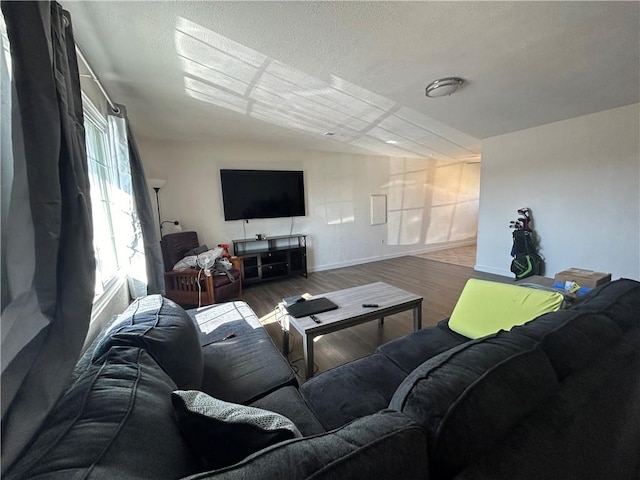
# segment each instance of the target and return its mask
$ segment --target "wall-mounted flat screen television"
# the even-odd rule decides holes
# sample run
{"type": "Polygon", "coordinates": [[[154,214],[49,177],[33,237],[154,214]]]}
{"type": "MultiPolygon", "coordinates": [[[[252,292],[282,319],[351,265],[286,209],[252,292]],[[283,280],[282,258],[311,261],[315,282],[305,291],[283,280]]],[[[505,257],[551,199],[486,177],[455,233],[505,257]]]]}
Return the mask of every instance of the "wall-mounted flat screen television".
{"type": "Polygon", "coordinates": [[[220,169],[222,193],[225,220],[231,220],[304,216],[305,210],[304,180],[302,171],[264,170],[242,170],[220,169]]]}

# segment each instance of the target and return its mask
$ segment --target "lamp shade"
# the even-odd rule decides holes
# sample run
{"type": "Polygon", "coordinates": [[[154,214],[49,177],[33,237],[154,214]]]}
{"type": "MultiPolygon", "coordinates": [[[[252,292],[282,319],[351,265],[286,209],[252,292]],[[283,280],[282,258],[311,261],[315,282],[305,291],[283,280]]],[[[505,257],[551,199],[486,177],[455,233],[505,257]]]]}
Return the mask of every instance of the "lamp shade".
{"type": "Polygon", "coordinates": [[[152,188],[161,188],[166,184],[166,180],[162,179],[148,179],[147,182],[149,187],[152,188]]]}

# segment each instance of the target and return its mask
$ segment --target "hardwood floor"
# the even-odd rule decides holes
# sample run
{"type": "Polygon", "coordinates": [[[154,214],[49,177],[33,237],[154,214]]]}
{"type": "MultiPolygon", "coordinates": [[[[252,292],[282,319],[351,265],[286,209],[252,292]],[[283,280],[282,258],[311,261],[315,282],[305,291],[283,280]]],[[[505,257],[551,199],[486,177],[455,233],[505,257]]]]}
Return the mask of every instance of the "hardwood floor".
{"type": "MultiPolygon", "coordinates": [[[[283,297],[307,293],[314,295],[369,283],[382,281],[424,297],[422,313],[423,327],[431,326],[450,315],[467,280],[473,278],[513,282],[511,278],[477,272],[471,268],[410,256],[381,261],[309,274],[309,278],[297,277],[245,287],[241,299],[252,307],[278,347],[282,347],[282,332],[277,321],[275,307],[283,297]]],[[[317,337],[315,344],[315,361],[318,373],[347,362],[373,353],[376,346],[412,332],[412,312],[404,312],[385,319],[384,325],[374,321],[322,336],[317,337]]],[[[291,332],[289,361],[302,369],[301,335],[291,332]]],[[[299,375],[300,384],[304,381],[299,375]]]]}
{"type": "Polygon", "coordinates": [[[426,259],[438,261],[473,268],[476,262],[476,254],[477,244],[445,249],[421,254],[416,254],[415,256],[426,259]]]}

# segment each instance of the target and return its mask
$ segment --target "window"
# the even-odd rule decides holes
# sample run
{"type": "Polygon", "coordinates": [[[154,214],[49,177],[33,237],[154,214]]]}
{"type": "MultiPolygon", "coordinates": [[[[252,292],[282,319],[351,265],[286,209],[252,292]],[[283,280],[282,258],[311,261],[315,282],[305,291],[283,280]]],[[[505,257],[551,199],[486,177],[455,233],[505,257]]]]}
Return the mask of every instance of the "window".
{"type": "Polygon", "coordinates": [[[11,71],[11,57],[9,43],[4,18],[0,12],[0,31],[2,50],[2,54],[3,58],[2,60],[6,63],[3,67],[2,79],[5,80],[10,84],[12,72],[11,71]]]}
{"type": "Polygon", "coordinates": [[[139,243],[135,231],[135,216],[131,185],[131,176],[128,162],[123,161],[123,155],[118,155],[115,149],[124,148],[112,136],[119,136],[108,125],[107,120],[93,105],[87,96],[83,95],[83,102],[85,117],[85,134],[88,166],[91,190],[91,199],[93,215],[94,243],[96,258],[96,296],[102,294],[107,287],[132,261],[132,248],[139,243]]]}
{"type": "Polygon", "coordinates": [[[96,295],[101,294],[111,279],[115,277],[120,265],[118,258],[112,218],[112,204],[110,200],[110,187],[113,173],[110,168],[110,157],[108,148],[107,127],[105,119],[100,115],[87,98],[83,96],[83,103],[85,107],[85,130],[87,157],[90,180],[94,235],[94,245],[96,256],[96,295]]]}

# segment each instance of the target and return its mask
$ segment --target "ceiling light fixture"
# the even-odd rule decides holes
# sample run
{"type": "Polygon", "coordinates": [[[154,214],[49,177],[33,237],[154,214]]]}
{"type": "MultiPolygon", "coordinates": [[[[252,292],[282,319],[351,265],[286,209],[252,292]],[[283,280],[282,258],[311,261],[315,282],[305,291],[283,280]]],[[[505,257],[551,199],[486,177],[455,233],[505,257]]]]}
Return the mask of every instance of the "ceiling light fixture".
{"type": "Polygon", "coordinates": [[[385,142],[385,143],[390,144],[398,144],[398,142],[394,140],[388,140],[386,141],[385,142]]]}
{"type": "Polygon", "coordinates": [[[453,77],[449,77],[434,81],[426,87],[426,96],[432,98],[442,97],[450,95],[459,89],[459,88],[464,82],[463,78],[453,77]]]}

